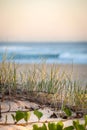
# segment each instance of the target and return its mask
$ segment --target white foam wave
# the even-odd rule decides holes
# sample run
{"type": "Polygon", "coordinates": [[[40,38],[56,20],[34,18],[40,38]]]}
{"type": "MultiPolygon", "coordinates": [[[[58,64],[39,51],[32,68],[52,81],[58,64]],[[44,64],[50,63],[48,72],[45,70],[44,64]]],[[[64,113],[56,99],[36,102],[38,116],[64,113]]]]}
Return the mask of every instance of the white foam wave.
{"type": "Polygon", "coordinates": [[[67,53],[63,53],[59,55],[61,56],[58,58],[62,58],[63,60],[63,58],[68,59],[87,59],[87,54],[83,54],[75,53],[71,54],[66,52],[67,53]]]}

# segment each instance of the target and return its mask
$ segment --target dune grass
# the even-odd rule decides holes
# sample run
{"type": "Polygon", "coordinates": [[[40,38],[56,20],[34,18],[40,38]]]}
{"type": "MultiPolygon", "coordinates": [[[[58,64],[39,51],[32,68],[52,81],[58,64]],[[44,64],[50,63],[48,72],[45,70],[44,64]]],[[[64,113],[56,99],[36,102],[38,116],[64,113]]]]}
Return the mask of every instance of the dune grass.
{"type": "MultiPolygon", "coordinates": [[[[16,93],[19,88],[21,94],[22,94],[21,91],[26,91],[28,97],[31,91],[32,92],[37,92],[37,96],[39,92],[46,93],[49,95],[51,95],[49,98],[50,102],[54,103],[54,106],[57,106],[60,101],[62,103],[61,108],[63,105],[74,106],[75,106],[76,109],[83,109],[87,110],[87,84],[86,86],[82,86],[79,82],[80,81],[74,81],[72,78],[72,73],[70,74],[64,71],[61,71],[61,67],[59,67],[54,64],[49,68],[48,68],[46,63],[38,64],[39,65],[34,64],[32,67],[32,69],[27,69],[26,67],[26,71],[22,71],[22,69],[19,73],[18,68],[19,67],[21,66],[15,63],[16,62],[7,61],[7,58],[5,54],[3,58],[2,57],[2,61],[0,64],[0,92],[3,98],[7,92],[10,96],[12,94],[16,94],[16,93]]],[[[44,96],[43,97],[44,99],[44,96]]],[[[46,99],[46,96],[45,97],[46,99]]]]}

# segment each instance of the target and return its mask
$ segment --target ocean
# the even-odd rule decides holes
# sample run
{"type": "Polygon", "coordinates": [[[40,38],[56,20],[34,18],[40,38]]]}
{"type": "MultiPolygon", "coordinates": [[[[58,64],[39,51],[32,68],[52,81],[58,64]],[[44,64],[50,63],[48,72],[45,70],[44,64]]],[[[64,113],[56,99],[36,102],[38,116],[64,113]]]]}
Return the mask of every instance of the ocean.
{"type": "Polygon", "coordinates": [[[87,64],[87,42],[46,42],[48,43],[44,42],[40,43],[36,42],[37,43],[33,42],[30,43],[26,42],[0,42],[0,62],[1,62],[5,53],[7,54],[7,58],[8,62],[10,60],[17,62],[15,63],[42,63],[44,62],[49,63],[53,63],[58,64],[56,63],[69,64],[87,64]]]}

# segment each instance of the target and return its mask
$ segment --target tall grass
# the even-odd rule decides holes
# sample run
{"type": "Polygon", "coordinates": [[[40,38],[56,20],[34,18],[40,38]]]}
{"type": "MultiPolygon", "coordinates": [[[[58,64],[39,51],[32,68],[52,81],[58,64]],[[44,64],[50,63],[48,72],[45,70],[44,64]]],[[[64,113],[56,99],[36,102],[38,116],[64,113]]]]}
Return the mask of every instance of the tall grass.
{"type": "Polygon", "coordinates": [[[16,73],[17,69],[17,63],[16,65],[14,61],[14,63],[10,61],[9,63],[7,60],[7,55],[5,54],[2,59],[2,62],[0,64],[0,91],[2,94],[2,95],[6,93],[10,94],[10,93],[14,91],[14,93],[17,87],[17,81],[18,83],[17,79],[18,81],[17,77],[18,79],[17,75],[17,71],[16,73]]]}
{"type": "MultiPolygon", "coordinates": [[[[49,99],[51,103],[54,103],[54,106],[57,106],[60,101],[62,105],[62,106],[65,105],[76,107],[75,109],[87,109],[87,86],[82,86],[80,82],[72,79],[72,74],[68,74],[67,72],[61,72],[61,67],[56,66],[55,64],[50,67],[47,66],[49,65],[43,64],[41,65],[32,67],[33,70],[28,70],[28,73],[26,72],[27,75],[25,81],[25,85],[28,91],[44,92],[45,93],[52,94],[52,95],[49,99]]],[[[44,95],[43,98],[45,98],[44,95]]]]}
{"type": "MultiPolygon", "coordinates": [[[[54,103],[54,106],[58,106],[58,103],[61,102],[61,107],[64,105],[72,106],[76,106],[76,109],[80,109],[79,108],[87,110],[87,86],[81,86],[81,85],[78,81],[74,81],[72,78],[72,73],[68,74],[67,72],[63,71],[61,71],[61,67],[58,67],[60,66],[54,64],[49,66],[45,63],[39,65],[34,64],[31,68],[27,69],[24,71],[18,71],[18,65],[14,62],[9,61],[8,63],[7,58],[5,54],[4,56],[1,63],[0,64],[0,92],[3,96],[4,95],[8,92],[10,96],[11,93],[16,93],[17,89],[20,89],[20,93],[22,89],[22,91],[26,91],[28,96],[30,92],[37,92],[37,94],[40,92],[51,94],[51,97],[49,97],[49,102],[54,103]]],[[[39,99],[40,101],[40,98],[39,99]]]]}

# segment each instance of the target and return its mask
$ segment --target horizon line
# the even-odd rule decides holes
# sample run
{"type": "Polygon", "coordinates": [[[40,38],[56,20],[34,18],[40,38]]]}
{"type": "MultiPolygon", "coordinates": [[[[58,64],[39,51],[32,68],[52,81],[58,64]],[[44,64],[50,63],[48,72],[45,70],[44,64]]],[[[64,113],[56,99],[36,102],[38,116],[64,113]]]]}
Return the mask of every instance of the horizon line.
{"type": "Polygon", "coordinates": [[[28,43],[67,43],[65,42],[70,43],[74,43],[74,42],[76,43],[81,42],[85,42],[83,43],[87,42],[87,41],[83,41],[77,40],[79,41],[75,40],[77,41],[71,41],[73,40],[69,41],[68,40],[66,41],[0,41],[0,43],[25,43],[23,42],[28,43]]]}

